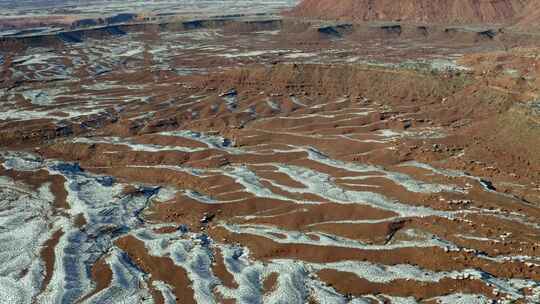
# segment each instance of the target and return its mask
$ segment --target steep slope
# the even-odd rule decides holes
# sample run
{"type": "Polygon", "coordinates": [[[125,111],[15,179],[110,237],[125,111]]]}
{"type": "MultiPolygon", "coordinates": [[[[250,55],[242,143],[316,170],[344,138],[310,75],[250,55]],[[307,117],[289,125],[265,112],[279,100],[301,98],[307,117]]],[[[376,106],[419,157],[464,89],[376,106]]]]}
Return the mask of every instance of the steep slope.
{"type": "Polygon", "coordinates": [[[540,1],[532,1],[526,8],[523,12],[519,17],[519,20],[517,24],[517,27],[522,30],[536,30],[540,29],[540,1]]]}
{"type": "Polygon", "coordinates": [[[339,1],[329,0],[303,0],[291,13],[292,15],[325,19],[338,19],[360,21],[395,21],[399,20],[417,23],[438,23],[461,24],[492,23],[504,23],[510,21],[526,7],[528,0],[404,0],[400,1],[388,0],[343,0],[339,1]]]}

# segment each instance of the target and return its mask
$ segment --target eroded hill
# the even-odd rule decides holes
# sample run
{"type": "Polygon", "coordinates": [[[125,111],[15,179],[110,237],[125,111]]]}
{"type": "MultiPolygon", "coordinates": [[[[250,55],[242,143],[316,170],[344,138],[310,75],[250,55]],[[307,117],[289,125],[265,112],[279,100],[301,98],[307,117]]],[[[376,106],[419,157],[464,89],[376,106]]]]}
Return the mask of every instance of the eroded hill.
{"type": "Polygon", "coordinates": [[[515,17],[523,11],[529,0],[404,0],[400,1],[388,0],[358,0],[341,0],[337,1],[327,0],[304,0],[290,13],[295,16],[325,19],[334,19],[360,21],[400,21],[427,24],[481,24],[485,23],[502,24],[514,21],[515,17]]]}

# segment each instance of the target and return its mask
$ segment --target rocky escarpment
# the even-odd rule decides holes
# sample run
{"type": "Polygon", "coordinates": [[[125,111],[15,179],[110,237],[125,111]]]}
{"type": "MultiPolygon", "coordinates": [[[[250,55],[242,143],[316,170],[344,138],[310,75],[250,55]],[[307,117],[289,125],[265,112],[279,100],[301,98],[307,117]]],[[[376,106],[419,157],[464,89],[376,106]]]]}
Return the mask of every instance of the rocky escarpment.
{"type": "Polygon", "coordinates": [[[403,1],[383,0],[362,0],[358,1],[348,0],[337,1],[323,0],[305,0],[291,12],[292,15],[328,19],[338,19],[360,21],[405,21],[415,23],[475,24],[486,23],[501,23],[512,22],[516,16],[520,14],[527,4],[528,0],[491,0],[487,1],[481,0],[407,0],[403,1]]]}

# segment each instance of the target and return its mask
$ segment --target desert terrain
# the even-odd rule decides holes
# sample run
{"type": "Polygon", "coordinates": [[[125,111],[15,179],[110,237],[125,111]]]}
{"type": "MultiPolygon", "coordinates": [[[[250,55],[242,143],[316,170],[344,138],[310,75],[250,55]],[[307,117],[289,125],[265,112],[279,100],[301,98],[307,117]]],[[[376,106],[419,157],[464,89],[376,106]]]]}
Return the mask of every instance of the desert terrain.
{"type": "Polygon", "coordinates": [[[83,6],[77,1],[0,1],[7,9],[0,14],[0,287],[0,304],[37,303],[355,303],[540,303],[540,21],[540,6],[534,0],[342,1],[310,0],[153,1],[149,2],[91,1],[83,6]]]}

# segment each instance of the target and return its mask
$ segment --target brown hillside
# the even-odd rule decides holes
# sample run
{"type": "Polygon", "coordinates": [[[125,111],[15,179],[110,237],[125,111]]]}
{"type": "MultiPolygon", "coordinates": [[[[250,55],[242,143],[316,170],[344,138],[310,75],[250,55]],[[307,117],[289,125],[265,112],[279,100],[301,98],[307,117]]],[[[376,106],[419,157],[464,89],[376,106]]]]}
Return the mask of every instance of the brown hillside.
{"type": "Polygon", "coordinates": [[[523,30],[527,30],[540,29],[540,1],[532,1],[526,8],[520,16],[519,20],[517,24],[518,28],[523,30]]]}
{"type": "Polygon", "coordinates": [[[334,19],[358,21],[404,21],[418,23],[474,24],[487,23],[504,23],[512,21],[528,4],[529,0],[403,0],[399,1],[391,0],[303,0],[291,13],[292,15],[324,19],[334,19]]]}

